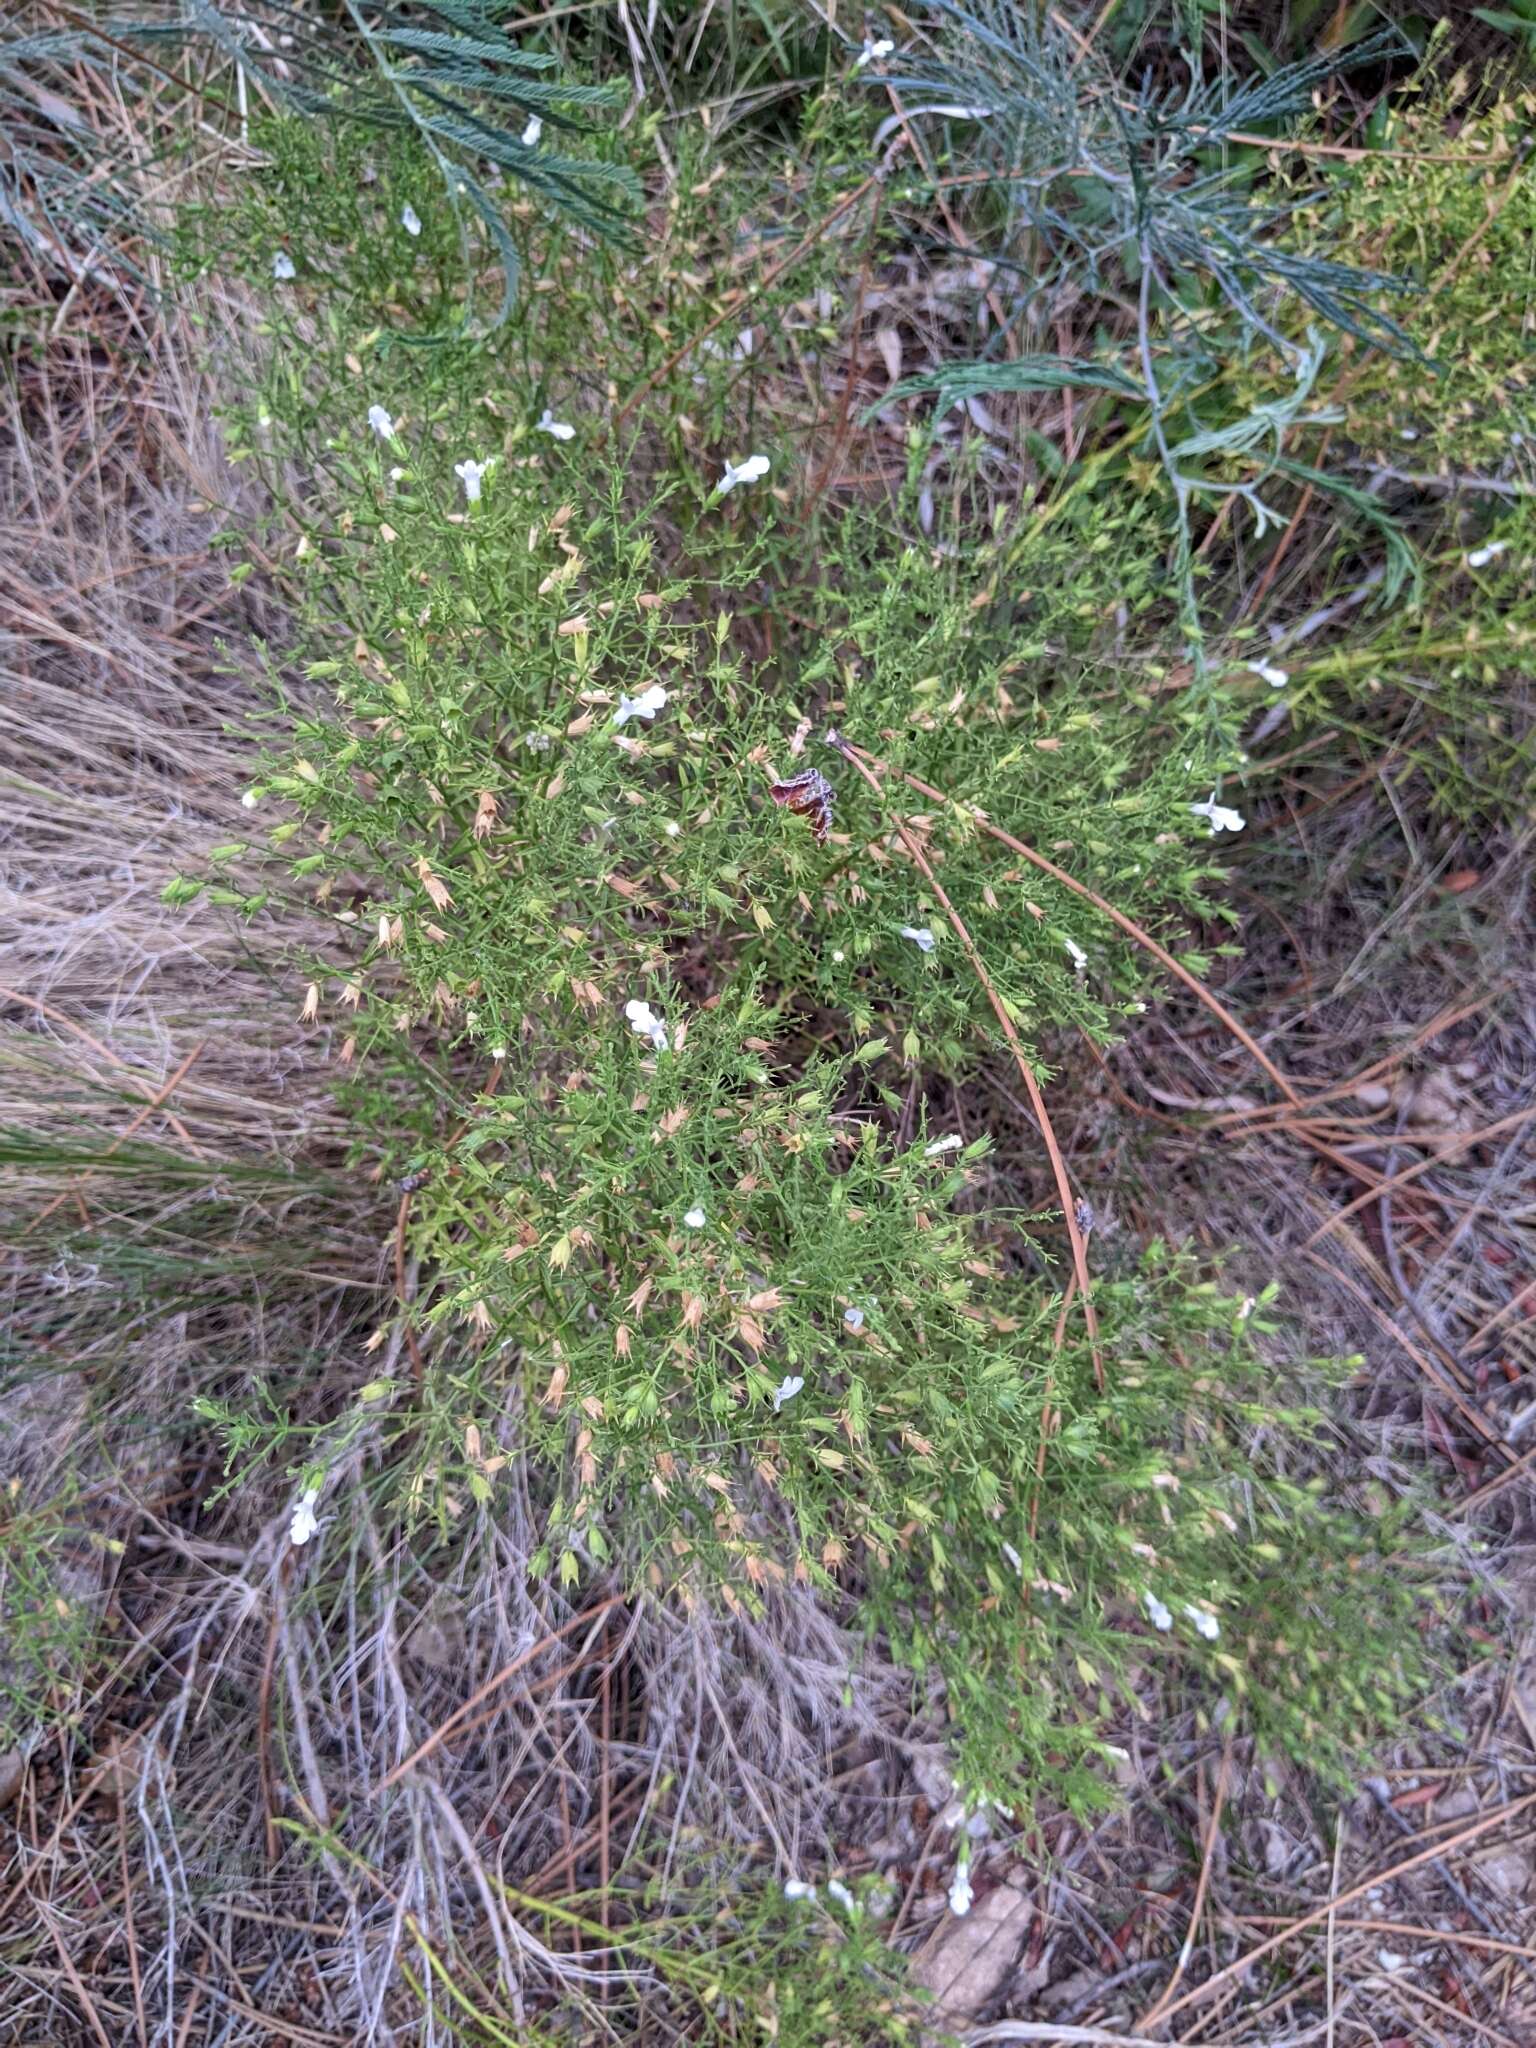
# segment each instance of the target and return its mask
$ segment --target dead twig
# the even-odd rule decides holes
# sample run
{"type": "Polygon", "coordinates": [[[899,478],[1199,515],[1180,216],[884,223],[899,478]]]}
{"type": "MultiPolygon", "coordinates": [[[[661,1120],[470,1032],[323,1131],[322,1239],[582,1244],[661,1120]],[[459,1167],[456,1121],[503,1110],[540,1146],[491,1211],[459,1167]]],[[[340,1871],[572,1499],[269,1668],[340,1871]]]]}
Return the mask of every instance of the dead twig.
{"type": "MultiPolygon", "coordinates": [[[[892,822],[905,850],[924,876],[960,940],[1008,1044],[1045,1143],[1069,1241],[1098,1388],[1105,1389],[1097,1313],[1093,1303],[1085,1242],[1075,1214],[1077,1205],[1061,1150],[1041,1091],[1014,1024],[971,935],[919,844],[903,821],[892,812],[892,822]]],[[[880,798],[884,793],[880,780],[859,749],[840,737],[834,742],[880,798]]]]}
{"type": "Polygon", "coordinates": [[[1468,1844],[1536,1804],[1536,1792],[1532,1792],[1480,1818],[1445,1842],[1429,1846],[1380,1872],[1373,1873],[1293,1922],[1164,2009],[1163,2021],[1210,1996],[1214,1991],[1299,1934],[1327,1919],[1330,1913],[1378,1888],[1394,1882],[1410,1871],[1468,1844]]]}

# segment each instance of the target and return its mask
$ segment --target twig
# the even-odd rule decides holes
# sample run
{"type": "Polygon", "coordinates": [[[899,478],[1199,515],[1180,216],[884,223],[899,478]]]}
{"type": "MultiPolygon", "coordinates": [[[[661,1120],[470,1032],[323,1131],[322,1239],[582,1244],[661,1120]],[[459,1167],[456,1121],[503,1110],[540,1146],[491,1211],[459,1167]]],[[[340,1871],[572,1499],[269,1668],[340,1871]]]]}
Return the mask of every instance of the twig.
{"type": "Polygon", "coordinates": [[[1166,1986],[1137,2022],[1138,2027],[1149,2028],[1158,2021],[1182,1979],[1192,1955],[1214,1860],[1214,1854],[1226,1797],[1231,1759],[1231,1742],[1229,1738],[1223,1749],[1213,1796],[1211,1817],[1204,1844],[1201,1867],[1191,1911],[1188,1929],[1173,1972],[1166,1986]]]}
{"type": "MultiPolygon", "coordinates": [[[[1194,975],[1136,923],[1092,889],[1000,827],[917,776],[865,755],[914,789],[944,805],[954,805],[971,824],[1008,847],[1076,895],[1089,902],[1157,960],[1197,998],[1246,1049],[1295,1109],[1307,1107],[1291,1082],[1217,997],[1194,975]]],[[[845,741],[844,748],[852,758],[863,752],[845,741]]]]}
{"type": "Polygon", "coordinates": [[[728,320],[738,318],[744,306],[767,289],[817,243],[837,221],[854,208],[886,175],[886,165],[871,173],[754,284],[747,287],[742,297],[725,306],[637,386],[613,417],[614,429],[621,428],[639,402],[709,335],[728,320]]]}
{"type": "Polygon", "coordinates": [[[1288,1940],[1323,1921],[1338,1907],[1350,1903],[1379,1886],[1383,1887],[1422,1865],[1465,1845],[1536,1804],[1536,1792],[1532,1792],[1475,1821],[1445,1842],[1421,1850],[1384,1870],[1370,1875],[1303,1916],[1175,2001],[1163,2014],[1164,2022],[1180,2011],[1207,1998],[1218,1986],[1249,1970],[1259,1960],[1285,1944],[1288,1940]]]}
{"type": "MultiPolygon", "coordinates": [[[[31,1006],[41,1014],[61,1025],[111,1064],[123,1070],[140,1093],[149,1096],[152,1092],[151,1085],[116,1052],[81,1026],[76,1021],[41,998],[0,983],[0,998],[31,1006]]],[[[204,1155],[178,1117],[169,1112],[167,1120],[195,1157],[200,1158],[204,1155]]]]}
{"type": "Polygon", "coordinates": [[[22,1233],[25,1238],[68,1200],[78,1197],[99,1170],[101,1163],[115,1155],[121,1148],[172,1094],[205,1048],[205,1041],[193,1049],[164,1084],[133,1118],[128,1125],[100,1156],[99,1160],[68,1188],[57,1195],[31,1220],[22,1233]]]}
{"type": "Polygon", "coordinates": [[[582,1610],[559,1628],[523,1651],[489,1679],[464,1702],[414,1751],[383,1778],[371,1796],[376,1798],[434,1751],[465,1716],[511,1678],[554,1645],[587,1623],[594,1622],[624,1603],[625,1595],[613,1595],[593,1607],[582,1610]]]}
{"type": "MultiPolygon", "coordinates": [[[[1076,1200],[1044,1098],[1014,1024],[965,923],[950,900],[921,846],[894,810],[889,814],[905,850],[924,876],[960,940],[1009,1045],[1045,1143],[1069,1241],[1077,1283],[1083,1298],[1083,1312],[1097,1386],[1101,1392],[1106,1385],[1100,1348],[1097,1312],[1093,1303],[1085,1243],[1076,1218],[1076,1200]]],[[[828,738],[856,768],[879,798],[884,796],[882,784],[861,751],[841,736],[828,738]]]]}

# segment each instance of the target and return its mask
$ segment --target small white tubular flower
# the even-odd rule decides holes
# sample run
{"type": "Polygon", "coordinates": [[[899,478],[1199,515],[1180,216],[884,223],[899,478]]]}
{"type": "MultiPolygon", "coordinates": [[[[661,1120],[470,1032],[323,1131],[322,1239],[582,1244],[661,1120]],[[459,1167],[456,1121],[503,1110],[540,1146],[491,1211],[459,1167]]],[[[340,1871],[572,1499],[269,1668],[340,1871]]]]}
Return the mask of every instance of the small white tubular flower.
{"type": "Polygon", "coordinates": [[[1168,1632],[1172,1626],[1172,1614],[1166,1606],[1155,1594],[1148,1590],[1143,1593],[1143,1604],[1154,1627],[1160,1632],[1168,1632]]]}
{"type": "Polygon", "coordinates": [[[271,262],[271,273],[275,281],[283,282],[293,280],[296,276],[296,268],[290,255],[283,249],[274,253],[271,262]]]}
{"type": "Polygon", "coordinates": [[[1219,1639],[1220,1632],[1218,1620],[1214,1614],[1207,1610],[1186,1603],[1183,1608],[1184,1613],[1201,1637],[1208,1641],[1214,1642],[1219,1639]]]}
{"type": "Polygon", "coordinates": [[[622,727],[632,718],[639,718],[649,722],[668,702],[668,693],[661,684],[652,684],[634,698],[621,694],[613,720],[615,726],[622,727]]]}
{"type": "Polygon", "coordinates": [[[536,430],[546,433],[561,441],[568,441],[574,438],[575,430],[573,425],[555,419],[550,408],[546,407],[536,425],[536,430]]]}
{"type": "Polygon", "coordinates": [[[936,941],[933,933],[929,927],[915,927],[904,925],[899,928],[899,935],[915,944],[922,953],[929,954],[935,949],[936,941]]]}
{"type": "Polygon", "coordinates": [[[649,1004],[642,1000],[632,999],[625,1004],[624,1013],[632,1028],[637,1034],[649,1039],[656,1051],[667,1051],[669,1042],[664,1021],[654,1013],[649,1004]]]}
{"type": "Polygon", "coordinates": [[[407,234],[414,238],[419,236],[422,230],[422,223],[412,206],[408,203],[403,206],[399,222],[407,234]]]}
{"type": "Polygon", "coordinates": [[[319,1525],[315,1510],[320,1496],[318,1488],[311,1488],[304,1491],[294,1503],[291,1513],[289,1532],[290,1542],[295,1546],[302,1546],[308,1543],[316,1533],[319,1525]]]}
{"type": "Polygon", "coordinates": [[[871,39],[865,38],[859,55],[855,61],[854,69],[859,70],[872,62],[881,60],[891,55],[895,48],[894,42],[887,38],[871,39]]]}
{"type": "Polygon", "coordinates": [[[770,468],[769,458],[760,454],[754,454],[738,465],[726,459],[722,477],[716,487],[716,495],[723,496],[738,486],[750,484],[767,474],[770,468]]]}
{"type": "Polygon", "coordinates": [[[706,1212],[702,1206],[696,1205],[685,1212],[682,1220],[685,1226],[692,1230],[701,1230],[706,1227],[707,1219],[706,1212]]]}
{"type": "Polygon", "coordinates": [[[530,117],[521,133],[520,139],[523,146],[530,149],[536,147],[542,135],[543,121],[536,113],[530,117]]]}
{"type": "Polygon", "coordinates": [[[482,494],[482,484],[492,465],[490,461],[480,462],[470,457],[454,465],[454,472],[463,485],[466,503],[473,504],[481,500],[482,494]]]}
{"type": "Polygon", "coordinates": [[[1272,688],[1282,688],[1289,682],[1289,672],[1280,666],[1259,662],[1246,663],[1247,668],[1272,688]]]}
{"type": "Polygon", "coordinates": [[[1064,938],[1063,944],[1072,962],[1074,973],[1080,975],[1085,973],[1088,963],[1088,957],[1084,950],[1069,938],[1064,938]]]}
{"type": "Polygon", "coordinates": [[[772,1398],[775,1413],[780,1412],[785,1404],[792,1399],[804,1388],[804,1377],[791,1375],[785,1377],[774,1391],[772,1398]]]}
{"type": "Polygon", "coordinates": [[[827,1880],[826,1889],[828,1896],[844,1907],[851,1914],[855,1914],[859,1911],[857,1901],[849,1888],[836,1878],[827,1880]]]}
{"type": "Polygon", "coordinates": [[[371,404],[368,410],[367,421],[369,426],[380,440],[386,440],[392,438],[395,432],[395,424],[390,414],[381,404],[371,404]]]}
{"type": "Polygon", "coordinates": [[[1466,560],[1469,567],[1476,569],[1486,566],[1507,551],[1509,542],[1501,540],[1489,542],[1489,543],[1467,554],[1466,560]]]}
{"type": "Polygon", "coordinates": [[[1213,793],[1209,798],[1189,805],[1190,814],[1206,818],[1210,827],[1210,836],[1214,837],[1225,831],[1235,833],[1242,831],[1246,822],[1240,812],[1220,804],[1213,793]]]}
{"type": "Polygon", "coordinates": [[[851,1306],[844,1311],[843,1321],[846,1327],[853,1332],[859,1332],[865,1325],[865,1310],[856,1306],[851,1306]]]}
{"type": "Polygon", "coordinates": [[[786,1900],[815,1900],[818,1888],[812,1883],[796,1879],[790,1879],[783,1884],[783,1895],[786,1900]]]}
{"type": "Polygon", "coordinates": [[[970,1875],[968,1857],[957,1864],[948,1892],[948,1901],[951,1913],[961,1918],[970,1911],[974,1896],[970,1875]]]}
{"type": "Polygon", "coordinates": [[[950,1133],[925,1147],[924,1156],[930,1158],[937,1157],[963,1148],[964,1140],[959,1134],[950,1133]]]}
{"type": "Polygon", "coordinates": [[[260,801],[260,792],[253,787],[244,791],[240,800],[242,808],[249,810],[255,809],[260,801]]]}

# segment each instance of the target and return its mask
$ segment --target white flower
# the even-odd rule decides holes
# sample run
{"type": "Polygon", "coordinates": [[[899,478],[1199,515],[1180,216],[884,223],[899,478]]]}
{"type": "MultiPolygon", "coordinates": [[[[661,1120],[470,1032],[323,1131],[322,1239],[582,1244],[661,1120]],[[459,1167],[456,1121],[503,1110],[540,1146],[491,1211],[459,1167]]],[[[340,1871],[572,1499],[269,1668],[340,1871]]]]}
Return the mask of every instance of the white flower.
{"type": "Polygon", "coordinates": [[[768,473],[770,466],[769,458],[759,453],[751,456],[738,465],[726,459],[723,476],[716,487],[716,495],[723,496],[739,485],[750,484],[768,473]]]}
{"type": "Polygon", "coordinates": [[[296,268],[290,255],[284,250],[279,249],[273,256],[271,262],[271,273],[274,279],[280,282],[293,280],[296,276],[296,268]]]}
{"type": "Polygon", "coordinates": [[[242,795],[240,800],[242,808],[249,810],[255,809],[260,801],[260,793],[255,787],[247,789],[242,795]]]}
{"type": "Polygon", "coordinates": [[[948,1901],[951,1912],[957,1916],[964,1916],[970,1911],[974,1896],[970,1878],[969,1864],[968,1860],[957,1864],[948,1893],[948,1901]]]}
{"type": "Polygon", "coordinates": [[[804,1379],[800,1376],[786,1376],[774,1391],[772,1398],[775,1413],[780,1412],[783,1406],[803,1389],[804,1379]]]}
{"type": "Polygon", "coordinates": [[[520,140],[523,146],[531,149],[537,145],[541,137],[543,124],[541,118],[535,114],[530,117],[521,134],[520,140]]]}
{"type": "Polygon", "coordinates": [[[414,238],[420,235],[422,227],[420,218],[408,202],[403,208],[400,217],[400,224],[408,234],[414,238]]]}
{"type": "Polygon", "coordinates": [[[1172,1626],[1172,1616],[1169,1610],[1157,1596],[1149,1590],[1143,1593],[1143,1602],[1153,1626],[1160,1632],[1168,1632],[1172,1626]]]}
{"type": "Polygon", "coordinates": [[[500,1062],[505,1060],[507,1055],[507,1048],[503,1045],[498,1045],[491,1048],[491,1056],[493,1061],[500,1062]]]}
{"type": "Polygon", "coordinates": [[[1216,836],[1225,831],[1236,833],[1244,829],[1245,821],[1241,813],[1218,803],[1214,791],[1209,798],[1189,805],[1191,814],[1207,818],[1210,826],[1210,836],[1216,836]]]}
{"type": "Polygon", "coordinates": [[[831,958],[834,963],[840,964],[844,962],[846,958],[845,952],[841,948],[832,950],[831,958]]]}
{"type": "Polygon", "coordinates": [[[856,1914],[858,1910],[857,1902],[850,1890],[839,1879],[833,1878],[827,1881],[826,1888],[828,1895],[847,1910],[851,1914],[856,1914]]]}
{"type": "Polygon", "coordinates": [[[481,500],[482,484],[492,465],[492,461],[480,462],[470,457],[454,465],[454,473],[461,479],[467,504],[473,504],[481,500]]]}
{"type": "Polygon", "coordinates": [[[653,1012],[649,1004],[641,1000],[633,999],[625,1004],[625,1015],[636,1033],[649,1039],[656,1051],[668,1051],[668,1037],[664,1021],[653,1012]]]}
{"type": "Polygon", "coordinates": [[[899,935],[915,944],[924,955],[930,953],[935,949],[936,941],[933,933],[929,927],[914,927],[905,925],[899,928],[899,935]]]}
{"type": "Polygon", "coordinates": [[[405,479],[406,473],[405,469],[397,464],[390,467],[389,474],[390,480],[397,483],[405,479]]]}
{"type": "Polygon", "coordinates": [[[662,822],[662,831],[668,838],[675,838],[680,836],[682,828],[677,821],[669,819],[662,822]]]}
{"type": "Polygon", "coordinates": [[[925,1147],[924,1156],[931,1158],[962,1149],[964,1141],[960,1135],[951,1133],[925,1147]]]}
{"type": "Polygon", "coordinates": [[[706,1212],[702,1206],[696,1205],[685,1212],[682,1220],[685,1226],[692,1230],[700,1230],[706,1227],[707,1219],[706,1212]]]}
{"type": "Polygon", "coordinates": [[[786,1881],[783,1887],[783,1895],[786,1900],[814,1900],[817,1892],[816,1885],[797,1879],[791,1879],[786,1881]]]}
{"type": "Polygon", "coordinates": [[[522,736],[522,742],[532,753],[543,754],[549,752],[553,743],[550,736],[536,731],[529,731],[522,736]]]}
{"type": "Polygon", "coordinates": [[[395,432],[395,423],[387,410],[379,404],[373,404],[368,408],[367,421],[369,426],[380,440],[392,438],[395,432]]]}
{"type": "Polygon", "coordinates": [[[865,38],[859,55],[855,62],[854,70],[862,69],[869,63],[880,60],[892,54],[895,47],[894,42],[887,38],[871,39],[865,38]]]}
{"type": "Polygon", "coordinates": [[[649,722],[668,702],[668,692],[661,684],[652,684],[636,697],[621,695],[613,720],[615,726],[622,727],[632,718],[637,717],[649,722]]]}
{"type": "Polygon", "coordinates": [[[865,1311],[857,1306],[851,1306],[844,1311],[843,1321],[846,1327],[852,1331],[857,1332],[863,1328],[865,1321],[865,1311]]]}
{"type": "Polygon", "coordinates": [[[1022,1573],[1023,1561],[1017,1550],[1008,1541],[1002,1541],[1001,1549],[1005,1559],[1016,1572],[1022,1573]]]}
{"type": "Polygon", "coordinates": [[[319,1497],[319,1488],[310,1488],[303,1492],[294,1504],[291,1513],[289,1533],[290,1541],[294,1546],[302,1546],[308,1543],[316,1533],[319,1525],[315,1510],[319,1497]]]}
{"type": "Polygon", "coordinates": [[[1288,671],[1281,667],[1261,662],[1251,662],[1246,665],[1251,672],[1257,675],[1272,688],[1282,688],[1289,682],[1288,671]]]}
{"type": "Polygon", "coordinates": [[[1220,1633],[1217,1617],[1207,1610],[1196,1607],[1190,1604],[1184,1604],[1183,1611],[1198,1633],[1207,1641],[1217,1641],[1220,1633]]]}
{"type": "Polygon", "coordinates": [[[1509,545],[1507,541],[1499,540],[1490,542],[1466,555],[1467,566],[1476,569],[1482,568],[1506,552],[1509,545]]]}
{"type": "Polygon", "coordinates": [[[1069,938],[1064,938],[1063,944],[1072,962],[1075,975],[1082,975],[1086,970],[1088,963],[1088,957],[1082,948],[1069,938]]]}
{"type": "Polygon", "coordinates": [[[575,428],[567,423],[555,420],[549,407],[546,407],[536,425],[536,430],[547,433],[560,441],[568,441],[575,437],[575,428]]]}

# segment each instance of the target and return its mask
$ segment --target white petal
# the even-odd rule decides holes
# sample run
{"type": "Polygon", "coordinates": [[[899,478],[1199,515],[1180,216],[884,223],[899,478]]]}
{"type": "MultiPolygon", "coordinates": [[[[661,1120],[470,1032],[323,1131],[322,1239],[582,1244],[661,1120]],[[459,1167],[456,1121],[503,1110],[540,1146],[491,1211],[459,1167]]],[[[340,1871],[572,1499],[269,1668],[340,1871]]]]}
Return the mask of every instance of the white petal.
{"type": "Polygon", "coordinates": [[[864,1327],[865,1319],[865,1311],[855,1306],[851,1306],[844,1311],[843,1321],[846,1327],[855,1332],[859,1331],[864,1327]]]}
{"type": "Polygon", "coordinates": [[[1257,675],[1272,688],[1282,688],[1289,682],[1288,671],[1278,666],[1259,662],[1247,663],[1249,670],[1257,675]]]}
{"type": "Polygon", "coordinates": [[[738,465],[726,459],[722,477],[716,488],[717,494],[723,496],[738,485],[750,484],[768,473],[770,466],[769,458],[759,453],[749,457],[738,465]]]}
{"type": "Polygon", "coordinates": [[[260,800],[260,796],[256,788],[249,788],[242,795],[240,801],[243,808],[250,810],[256,808],[260,800]]]}
{"type": "Polygon", "coordinates": [[[705,1210],[700,1206],[695,1206],[685,1213],[682,1220],[685,1226],[693,1230],[703,1229],[706,1225],[707,1219],[705,1210]]]}
{"type": "Polygon", "coordinates": [[[278,250],[273,256],[271,266],[272,277],[277,281],[290,281],[296,277],[296,269],[292,259],[285,250],[278,250]]]}
{"type": "Polygon", "coordinates": [[[776,1413],[780,1411],[784,1405],[803,1389],[804,1379],[799,1376],[786,1376],[775,1390],[773,1396],[773,1406],[776,1413]]]}
{"type": "Polygon", "coordinates": [[[522,131],[520,139],[524,147],[531,148],[536,147],[541,137],[543,124],[540,116],[532,115],[522,131]]]}
{"type": "Polygon", "coordinates": [[[1084,974],[1088,964],[1088,957],[1082,948],[1068,937],[1062,941],[1072,962],[1075,974],[1084,974]]]}
{"type": "Polygon", "coordinates": [[[292,1507],[289,1534],[291,1543],[296,1546],[302,1546],[308,1543],[316,1533],[319,1525],[315,1510],[319,1497],[319,1490],[311,1488],[301,1494],[292,1507]]]}
{"type": "Polygon", "coordinates": [[[667,704],[668,694],[663,685],[653,684],[634,698],[622,694],[613,719],[615,725],[621,727],[635,716],[649,721],[667,704]]]}
{"type": "Polygon", "coordinates": [[[1159,1598],[1149,1590],[1143,1593],[1143,1602],[1153,1626],[1160,1632],[1168,1632],[1172,1626],[1172,1616],[1169,1610],[1159,1598]]]}
{"type": "Polygon", "coordinates": [[[851,1913],[856,1913],[858,1909],[854,1894],[839,1880],[835,1878],[827,1880],[826,1889],[829,1896],[851,1913]]]}
{"type": "Polygon", "coordinates": [[[786,1900],[814,1900],[816,1896],[816,1885],[795,1878],[786,1881],[783,1887],[783,1895],[786,1900]]]}
{"type": "Polygon", "coordinates": [[[956,1868],[948,1893],[948,1901],[951,1912],[957,1916],[964,1916],[970,1911],[974,1896],[970,1880],[969,1865],[963,1865],[956,1868]]]}
{"type": "Polygon", "coordinates": [[[568,441],[575,437],[575,428],[568,423],[555,420],[550,409],[546,407],[536,425],[538,431],[545,432],[562,441],[568,441]]]}
{"type": "Polygon", "coordinates": [[[962,1149],[965,1142],[959,1134],[952,1133],[926,1146],[924,1156],[932,1158],[962,1149]]]}
{"type": "Polygon", "coordinates": [[[1210,825],[1211,836],[1216,836],[1223,831],[1238,832],[1244,830],[1245,822],[1242,813],[1218,803],[1213,793],[1210,798],[1188,805],[1191,814],[1206,818],[1210,825]]]}
{"type": "Polygon", "coordinates": [[[1190,1604],[1185,1604],[1183,1612],[1201,1636],[1208,1641],[1217,1641],[1220,1633],[1217,1617],[1207,1610],[1196,1607],[1190,1604]]]}
{"type": "Polygon", "coordinates": [[[393,436],[395,429],[392,417],[382,405],[374,404],[369,407],[367,417],[369,426],[381,440],[393,436]]]}
{"type": "Polygon", "coordinates": [[[420,235],[422,226],[420,219],[412,207],[407,203],[403,208],[400,217],[400,224],[408,234],[414,238],[420,235]]]}
{"type": "Polygon", "coordinates": [[[1469,553],[1466,557],[1467,564],[1474,569],[1484,567],[1507,551],[1509,542],[1500,540],[1491,542],[1469,553]]]}
{"type": "Polygon", "coordinates": [[[936,942],[931,929],[927,927],[913,927],[905,925],[899,928],[899,935],[909,940],[918,946],[919,950],[926,954],[930,953],[934,950],[936,942]]]}

